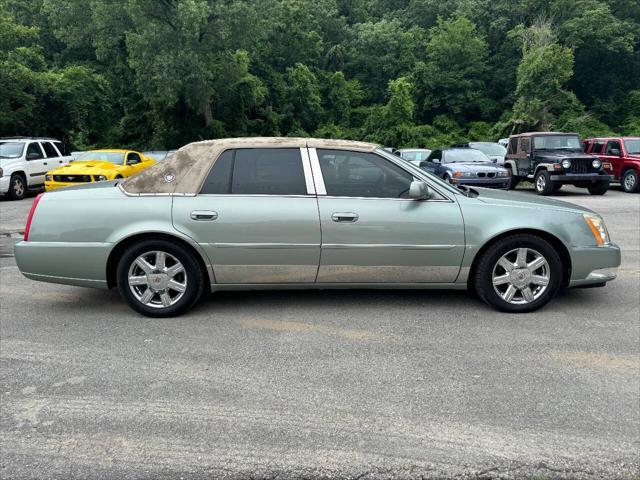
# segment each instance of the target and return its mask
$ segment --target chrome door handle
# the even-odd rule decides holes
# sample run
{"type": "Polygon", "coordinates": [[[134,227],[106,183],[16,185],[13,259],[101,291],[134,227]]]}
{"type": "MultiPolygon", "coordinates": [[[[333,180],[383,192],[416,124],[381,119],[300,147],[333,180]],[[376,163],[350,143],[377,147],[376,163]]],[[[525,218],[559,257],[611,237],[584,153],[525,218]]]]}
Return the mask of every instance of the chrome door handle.
{"type": "Polygon", "coordinates": [[[202,210],[197,210],[191,212],[190,216],[192,220],[201,221],[211,221],[217,219],[218,213],[214,211],[202,210]]]}
{"type": "Polygon", "coordinates": [[[331,217],[334,222],[340,222],[351,223],[355,222],[359,219],[359,215],[355,213],[345,212],[335,212],[337,213],[333,213],[331,217]]]}

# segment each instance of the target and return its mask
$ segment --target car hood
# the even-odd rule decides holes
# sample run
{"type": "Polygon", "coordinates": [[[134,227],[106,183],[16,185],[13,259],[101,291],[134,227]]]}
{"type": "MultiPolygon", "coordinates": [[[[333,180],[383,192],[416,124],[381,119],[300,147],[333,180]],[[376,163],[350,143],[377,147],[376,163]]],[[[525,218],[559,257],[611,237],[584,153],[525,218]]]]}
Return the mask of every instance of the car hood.
{"type": "Polygon", "coordinates": [[[55,169],[48,173],[57,174],[63,174],[68,175],[73,174],[92,175],[90,174],[97,175],[106,172],[111,172],[120,168],[121,166],[109,162],[99,161],[75,161],[63,166],[55,169]]]}
{"type": "Polygon", "coordinates": [[[494,172],[506,170],[500,166],[493,163],[485,162],[487,163],[471,162],[466,163],[464,162],[458,162],[454,163],[444,164],[447,168],[453,171],[476,172],[494,172]]]}
{"type": "Polygon", "coordinates": [[[587,208],[567,202],[550,198],[521,193],[514,191],[508,191],[474,187],[479,193],[477,199],[485,203],[495,205],[504,205],[515,206],[533,209],[547,209],[569,211],[577,213],[595,213],[587,208]]]}

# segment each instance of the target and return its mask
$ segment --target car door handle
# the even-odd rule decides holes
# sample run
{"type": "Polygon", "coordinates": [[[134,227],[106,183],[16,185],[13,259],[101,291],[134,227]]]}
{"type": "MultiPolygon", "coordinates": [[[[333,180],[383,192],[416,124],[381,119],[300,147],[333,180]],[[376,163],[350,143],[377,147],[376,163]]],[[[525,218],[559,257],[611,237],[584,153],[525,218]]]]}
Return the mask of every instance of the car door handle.
{"type": "Polygon", "coordinates": [[[46,162],[43,163],[44,165],[48,165],[48,163],[46,162]]]}
{"type": "Polygon", "coordinates": [[[191,212],[190,216],[192,220],[201,221],[209,221],[216,220],[218,216],[218,213],[214,211],[202,210],[197,210],[191,212]]]}
{"type": "Polygon", "coordinates": [[[359,219],[359,215],[355,213],[345,212],[335,212],[337,213],[333,213],[331,218],[335,222],[342,222],[351,223],[355,222],[359,219]]]}

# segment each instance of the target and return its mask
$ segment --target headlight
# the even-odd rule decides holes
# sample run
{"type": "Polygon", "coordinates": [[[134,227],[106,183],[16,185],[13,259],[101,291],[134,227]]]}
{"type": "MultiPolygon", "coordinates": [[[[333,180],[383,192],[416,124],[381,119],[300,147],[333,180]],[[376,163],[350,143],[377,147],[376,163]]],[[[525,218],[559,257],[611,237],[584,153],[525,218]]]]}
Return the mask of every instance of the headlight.
{"type": "Polygon", "coordinates": [[[594,159],[592,162],[592,164],[593,168],[598,169],[602,166],[602,164],[601,160],[597,159],[594,159]]]}
{"type": "Polygon", "coordinates": [[[497,176],[500,177],[507,177],[511,176],[511,174],[510,170],[507,170],[503,171],[498,171],[497,176]]]}
{"type": "Polygon", "coordinates": [[[52,175],[45,175],[45,181],[52,181],[52,175]]]}
{"type": "Polygon", "coordinates": [[[475,173],[471,172],[463,172],[457,171],[459,172],[454,172],[453,176],[456,178],[468,178],[475,177],[475,173]]]}
{"type": "Polygon", "coordinates": [[[562,167],[566,169],[569,169],[571,165],[571,161],[568,159],[566,159],[562,161],[562,167]]]}
{"type": "Polygon", "coordinates": [[[103,175],[95,175],[94,177],[94,181],[103,181],[107,180],[107,177],[103,175]]]}
{"type": "Polygon", "coordinates": [[[587,214],[583,214],[583,218],[589,227],[595,238],[598,246],[606,245],[610,243],[610,238],[605,224],[602,218],[598,216],[594,215],[587,214]]]}

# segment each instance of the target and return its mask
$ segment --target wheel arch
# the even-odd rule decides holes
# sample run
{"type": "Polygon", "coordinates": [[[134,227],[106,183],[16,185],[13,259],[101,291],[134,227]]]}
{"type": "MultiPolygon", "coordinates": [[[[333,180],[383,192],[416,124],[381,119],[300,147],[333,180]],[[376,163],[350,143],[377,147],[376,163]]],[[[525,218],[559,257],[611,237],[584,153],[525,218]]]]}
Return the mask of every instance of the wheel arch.
{"type": "Polygon", "coordinates": [[[519,228],[499,233],[485,242],[476,253],[473,259],[470,269],[467,283],[470,288],[473,288],[473,281],[478,264],[484,254],[493,244],[502,239],[513,235],[522,234],[527,234],[539,237],[551,244],[558,252],[562,263],[563,275],[562,283],[563,287],[568,286],[571,276],[572,266],[571,257],[569,251],[561,239],[550,233],[545,231],[533,228],[519,228]]]}
{"type": "Polygon", "coordinates": [[[193,245],[184,239],[178,236],[163,232],[145,232],[132,235],[122,239],[113,247],[107,259],[106,270],[107,287],[110,289],[117,285],[117,277],[116,273],[119,259],[129,247],[140,241],[157,240],[166,240],[178,244],[194,255],[201,269],[204,278],[209,280],[209,285],[204,285],[205,291],[210,291],[213,280],[212,274],[207,267],[205,260],[201,252],[193,245]]]}

